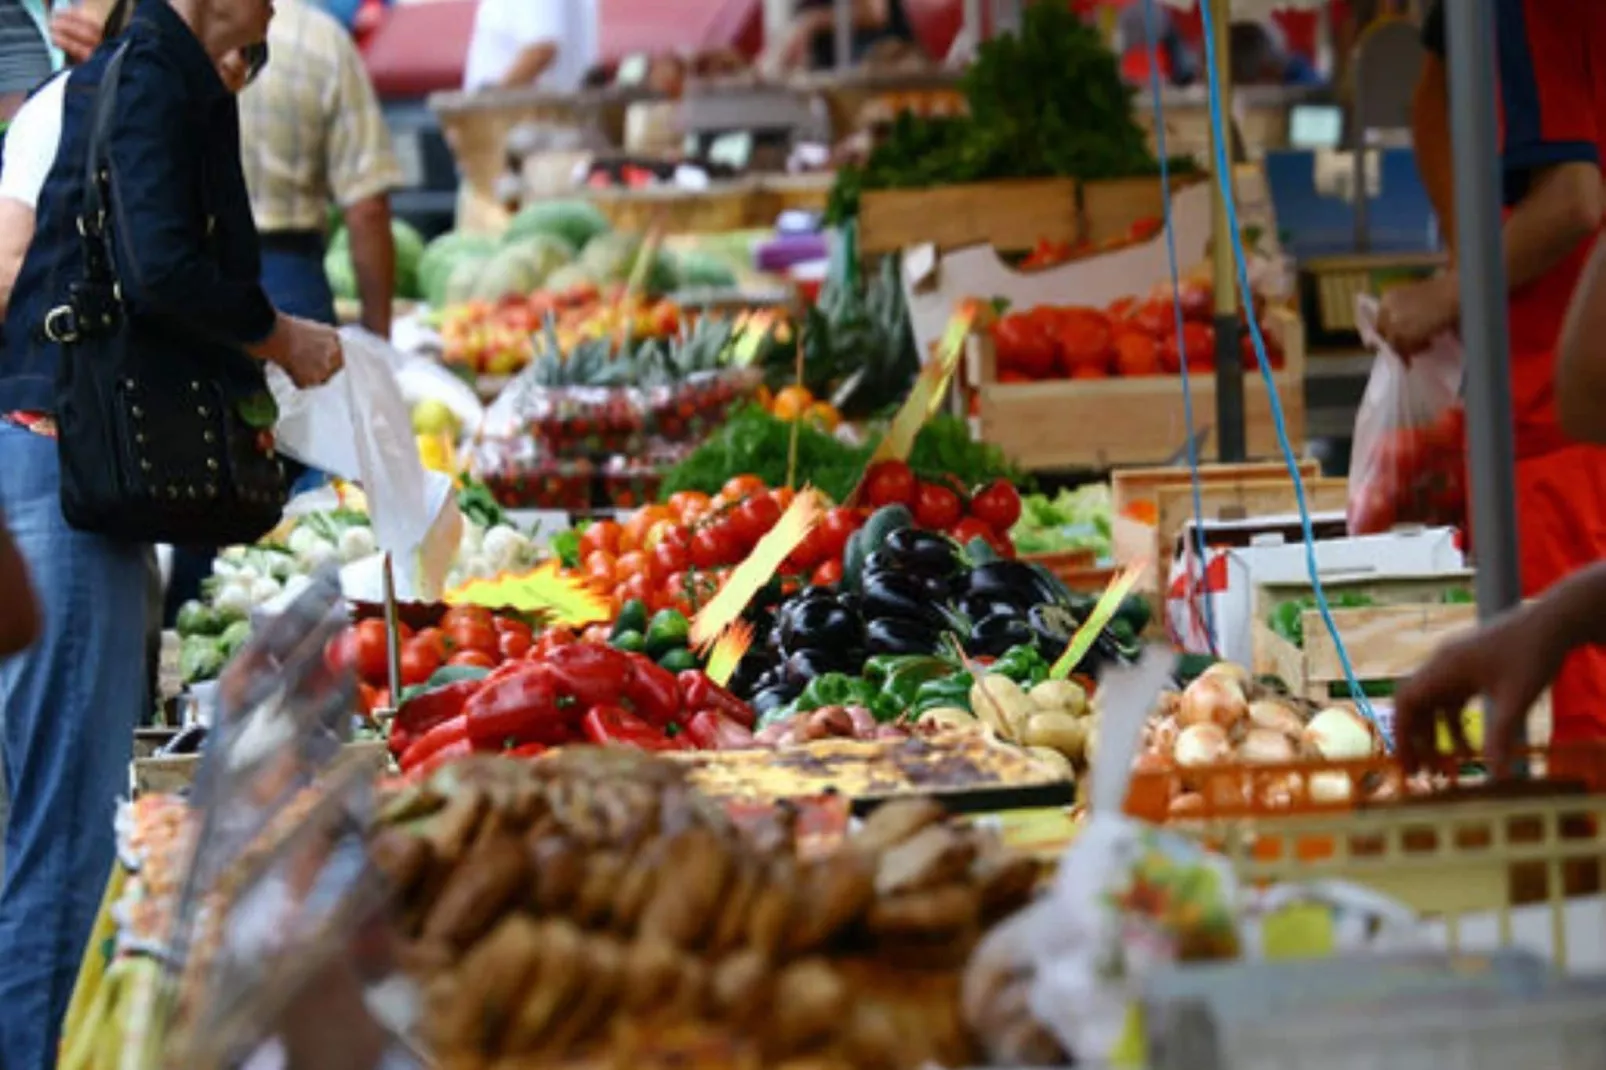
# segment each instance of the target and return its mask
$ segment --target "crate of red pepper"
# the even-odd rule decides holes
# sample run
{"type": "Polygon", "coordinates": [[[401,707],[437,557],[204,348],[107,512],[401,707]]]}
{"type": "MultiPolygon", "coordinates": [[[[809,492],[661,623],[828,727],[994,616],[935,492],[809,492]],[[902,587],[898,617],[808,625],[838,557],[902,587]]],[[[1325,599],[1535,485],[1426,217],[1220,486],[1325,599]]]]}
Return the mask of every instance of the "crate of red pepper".
{"type": "Polygon", "coordinates": [[[1363,337],[1376,351],[1373,368],[1356,419],[1350,470],[1348,525],[1352,535],[1383,533],[1402,523],[1466,528],[1467,515],[1465,410],[1461,398],[1462,361],[1459,342],[1447,334],[1407,363],[1380,341],[1375,331],[1376,302],[1365,298],[1357,303],[1357,322],[1363,337]]]}

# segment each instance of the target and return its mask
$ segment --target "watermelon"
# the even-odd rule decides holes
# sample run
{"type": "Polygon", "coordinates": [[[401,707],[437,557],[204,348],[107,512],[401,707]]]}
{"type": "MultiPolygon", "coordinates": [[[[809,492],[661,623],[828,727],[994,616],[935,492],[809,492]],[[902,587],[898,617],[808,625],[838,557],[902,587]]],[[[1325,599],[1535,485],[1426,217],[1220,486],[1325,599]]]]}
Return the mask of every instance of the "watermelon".
{"type": "Polygon", "coordinates": [[[464,252],[450,267],[449,274],[442,285],[440,304],[431,303],[432,307],[448,307],[477,299],[479,295],[479,280],[491,257],[481,253],[464,252]]]}
{"type": "Polygon", "coordinates": [[[713,289],[730,288],[737,286],[736,274],[728,262],[708,253],[697,250],[686,250],[678,255],[679,284],[686,288],[709,288],[713,289]]]}
{"type": "Polygon", "coordinates": [[[479,300],[495,302],[505,297],[529,295],[539,289],[544,276],[540,249],[522,246],[512,246],[501,249],[485,262],[474,281],[472,296],[479,300]]]}
{"type": "Polygon", "coordinates": [[[450,232],[431,241],[424,249],[418,263],[417,272],[419,293],[425,302],[435,308],[443,307],[447,300],[448,283],[460,261],[465,257],[483,262],[496,249],[496,241],[483,235],[450,232]]]}
{"type": "Polygon", "coordinates": [[[391,225],[395,254],[395,270],[394,293],[398,299],[416,300],[420,295],[419,267],[425,246],[422,237],[414,227],[402,220],[393,219],[391,225]]]}
{"type": "Polygon", "coordinates": [[[589,201],[582,199],[561,199],[537,202],[522,209],[512,220],[504,237],[504,243],[512,244],[536,234],[544,234],[561,238],[575,249],[581,249],[600,235],[607,233],[610,228],[607,218],[589,201]]]}
{"type": "MultiPolygon", "coordinates": [[[[600,283],[615,283],[628,281],[641,248],[641,239],[633,234],[610,233],[596,238],[582,250],[580,264],[600,283]]],[[[674,258],[660,250],[655,257],[644,282],[644,289],[650,294],[664,294],[676,288],[678,277],[674,258]]]]}
{"type": "Polygon", "coordinates": [[[324,261],[324,269],[333,296],[338,299],[356,299],[358,294],[355,271],[348,248],[344,248],[332,246],[327,252],[324,261]]]}
{"type": "Polygon", "coordinates": [[[559,268],[547,276],[543,285],[546,290],[559,294],[565,293],[580,287],[595,285],[595,280],[583,264],[573,263],[559,268]]]}

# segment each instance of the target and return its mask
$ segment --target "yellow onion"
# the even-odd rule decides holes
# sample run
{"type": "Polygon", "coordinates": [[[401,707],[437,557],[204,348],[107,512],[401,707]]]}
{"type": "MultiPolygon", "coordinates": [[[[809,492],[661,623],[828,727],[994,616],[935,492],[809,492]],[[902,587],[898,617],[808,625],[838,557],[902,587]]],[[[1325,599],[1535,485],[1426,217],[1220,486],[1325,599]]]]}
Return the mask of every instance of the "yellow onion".
{"type": "Polygon", "coordinates": [[[1248,710],[1244,692],[1235,680],[1220,674],[1215,675],[1205,674],[1190,683],[1181,696],[1176,719],[1179,726],[1185,729],[1204,724],[1213,724],[1229,732],[1238,728],[1247,716],[1248,710]]]}
{"type": "Polygon", "coordinates": [[[1277,764],[1295,762],[1298,757],[1294,741],[1281,732],[1264,728],[1253,728],[1248,731],[1238,750],[1239,757],[1248,764],[1277,764]]]}
{"type": "Polygon", "coordinates": [[[1231,745],[1226,732],[1218,723],[1196,723],[1182,729],[1177,738],[1173,753],[1173,757],[1179,766],[1190,767],[1210,766],[1228,761],[1232,756],[1231,745]]]}
{"type": "Polygon", "coordinates": [[[1280,699],[1259,699],[1248,706],[1248,719],[1251,725],[1251,730],[1262,729],[1278,732],[1294,740],[1299,740],[1306,726],[1304,720],[1289,703],[1280,699]]]}
{"type": "Polygon", "coordinates": [[[1373,725],[1353,709],[1343,706],[1333,706],[1320,711],[1305,728],[1301,736],[1301,744],[1308,754],[1329,761],[1352,761],[1363,760],[1381,752],[1381,741],[1373,725]]]}

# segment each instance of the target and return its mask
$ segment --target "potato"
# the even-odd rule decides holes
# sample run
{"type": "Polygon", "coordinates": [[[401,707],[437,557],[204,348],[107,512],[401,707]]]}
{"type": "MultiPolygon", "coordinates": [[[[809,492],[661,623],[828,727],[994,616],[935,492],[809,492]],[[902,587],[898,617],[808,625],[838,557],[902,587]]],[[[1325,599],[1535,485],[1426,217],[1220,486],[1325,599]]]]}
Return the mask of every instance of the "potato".
{"type": "Polygon", "coordinates": [[[1074,681],[1066,680],[1048,680],[1034,686],[1029,693],[1030,699],[1038,709],[1047,712],[1063,712],[1073,717],[1081,717],[1087,714],[1088,704],[1085,689],[1074,681]]]}
{"type": "Polygon", "coordinates": [[[938,707],[927,710],[918,717],[919,726],[941,729],[974,729],[980,726],[978,719],[971,711],[955,707],[938,707]]]}
{"type": "Polygon", "coordinates": [[[1060,752],[1051,748],[1043,747],[1028,747],[1026,749],[1030,756],[1060,775],[1068,779],[1072,779],[1075,771],[1070,759],[1060,752]]]}
{"type": "Polygon", "coordinates": [[[1022,736],[1022,742],[1029,747],[1046,747],[1057,751],[1074,762],[1083,759],[1089,728],[1087,722],[1063,712],[1039,712],[1031,716],[1026,722],[1022,736]]]}
{"type": "Polygon", "coordinates": [[[1032,701],[1020,687],[1002,674],[991,674],[973,683],[969,696],[971,707],[981,721],[991,727],[1004,739],[1017,742],[1026,721],[1035,710],[1032,701]]]}

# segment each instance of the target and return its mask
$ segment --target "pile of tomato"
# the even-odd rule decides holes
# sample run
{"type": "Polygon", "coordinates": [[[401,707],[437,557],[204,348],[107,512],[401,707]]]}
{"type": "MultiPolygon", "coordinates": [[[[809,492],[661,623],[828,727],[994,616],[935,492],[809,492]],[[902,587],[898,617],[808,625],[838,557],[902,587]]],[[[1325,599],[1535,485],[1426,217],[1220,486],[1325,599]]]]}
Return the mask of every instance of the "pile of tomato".
{"type": "Polygon", "coordinates": [[[901,462],[889,461],[874,464],[865,476],[864,499],[872,509],[894,504],[906,506],[911,511],[916,527],[947,533],[963,546],[980,537],[1003,556],[1014,556],[1014,548],[1008,533],[1021,515],[1021,496],[1007,479],[999,479],[968,492],[958,481],[921,481],[908,465],[901,462]]]}
{"type": "MultiPolygon", "coordinates": [[[[514,615],[497,614],[478,606],[458,606],[449,608],[435,625],[416,630],[404,623],[397,624],[400,647],[400,683],[404,688],[423,684],[441,668],[456,665],[492,670],[505,662],[523,658],[540,640],[530,623],[514,615]]],[[[390,706],[388,648],[385,621],[370,617],[345,628],[331,643],[327,654],[332,664],[352,667],[358,678],[363,711],[390,706]]]]}
{"type": "MultiPolygon", "coordinates": [[[[1169,292],[1146,299],[1126,298],[1103,309],[1071,306],[1040,306],[1000,317],[993,328],[998,381],[1007,383],[1060,379],[1095,379],[1168,375],[1180,373],[1184,351],[1191,373],[1214,371],[1216,355],[1212,292],[1208,285],[1188,283],[1180,288],[1175,302],[1169,292]],[[1179,303],[1183,314],[1181,332],[1177,330],[1176,307],[1179,303]]],[[[1239,346],[1246,371],[1259,367],[1252,341],[1246,331],[1239,346]]],[[[1282,367],[1283,355],[1272,333],[1262,329],[1272,367],[1282,367]]]]}
{"type": "Polygon", "coordinates": [[[1464,406],[1457,404],[1429,423],[1392,428],[1364,447],[1359,443],[1352,461],[1348,515],[1348,529],[1355,535],[1383,533],[1400,524],[1467,527],[1466,427],[1464,406]]]}

